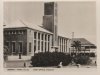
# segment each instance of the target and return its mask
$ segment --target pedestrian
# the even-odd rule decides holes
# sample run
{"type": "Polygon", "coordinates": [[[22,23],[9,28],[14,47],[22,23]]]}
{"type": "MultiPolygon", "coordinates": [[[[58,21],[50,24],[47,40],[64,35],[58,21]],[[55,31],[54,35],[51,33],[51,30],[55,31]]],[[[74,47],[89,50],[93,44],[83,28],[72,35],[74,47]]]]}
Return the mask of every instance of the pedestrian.
{"type": "Polygon", "coordinates": [[[80,66],[80,64],[76,64],[77,68],[81,67],[80,66]]]}
{"type": "Polygon", "coordinates": [[[62,66],[62,62],[60,62],[58,66],[58,68],[61,68],[62,66]]]}
{"type": "Polygon", "coordinates": [[[24,61],[24,67],[26,67],[26,63],[24,61]]]}

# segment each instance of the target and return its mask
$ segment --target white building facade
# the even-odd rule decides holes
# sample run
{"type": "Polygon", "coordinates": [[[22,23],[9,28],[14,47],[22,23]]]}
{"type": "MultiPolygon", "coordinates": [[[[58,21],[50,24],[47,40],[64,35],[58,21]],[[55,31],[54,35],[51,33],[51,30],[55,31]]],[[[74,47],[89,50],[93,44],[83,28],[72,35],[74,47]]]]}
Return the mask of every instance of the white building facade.
{"type": "Polygon", "coordinates": [[[44,4],[44,12],[43,21],[43,25],[42,27],[35,25],[31,25],[22,21],[18,20],[17,23],[18,24],[12,24],[16,26],[6,25],[4,27],[4,46],[7,46],[8,47],[8,51],[9,55],[18,55],[20,53],[23,55],[32,55],[32,57],[35,53],[44,52],[53,52],[55,51],[60,52],[69,53],[68,42],[69,39],[66,37],[65,37],[58,35],[58,26],[57,24],[58,20],[57,16],[58,18],[57,11],[57,3],[55,2],[48,2],[44,4]]]}

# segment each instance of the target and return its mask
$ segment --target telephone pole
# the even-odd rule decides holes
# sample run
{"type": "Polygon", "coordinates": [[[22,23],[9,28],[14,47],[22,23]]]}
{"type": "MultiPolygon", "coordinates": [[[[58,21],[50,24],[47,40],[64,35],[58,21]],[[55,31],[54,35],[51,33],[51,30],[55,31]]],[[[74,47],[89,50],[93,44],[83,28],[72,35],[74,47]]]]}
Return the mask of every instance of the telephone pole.
{"type": "Polygon", "coordinates": [[[74,37],[74,32],[72,32],[72,40],[74,37]]]}

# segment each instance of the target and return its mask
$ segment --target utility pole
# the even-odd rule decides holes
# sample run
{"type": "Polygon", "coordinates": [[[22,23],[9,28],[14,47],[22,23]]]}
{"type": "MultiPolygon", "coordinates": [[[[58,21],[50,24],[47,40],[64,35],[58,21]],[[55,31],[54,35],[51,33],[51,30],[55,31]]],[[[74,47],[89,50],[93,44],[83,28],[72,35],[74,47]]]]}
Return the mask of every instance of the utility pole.
{"type": "Polygon", "coordinates": [[[74,32],[72,32],[72,40],[74,37],[74,32]]]}
{"type": "MultiPolygon", "coordinates": [[[[74,33],[73,31],[72,34],[72,42],[73,44],[74,33]]],[[[73,51],[72,51],[74,55],[74,46],[73,48],[73,51]]]]}

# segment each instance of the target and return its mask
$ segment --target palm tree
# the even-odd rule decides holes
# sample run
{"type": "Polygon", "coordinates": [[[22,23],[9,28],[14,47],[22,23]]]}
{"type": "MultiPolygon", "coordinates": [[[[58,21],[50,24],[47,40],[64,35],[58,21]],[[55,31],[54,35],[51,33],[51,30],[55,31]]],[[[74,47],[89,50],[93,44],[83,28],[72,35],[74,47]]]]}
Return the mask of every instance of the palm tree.
{"type": "Polygon", "coordinates": [[[78,55],[81,50],[81,42],[79,41],[73,41],[72,46],[72,47],[76,49],[76,56],[77,54],[78,52],[78,55]]]}

